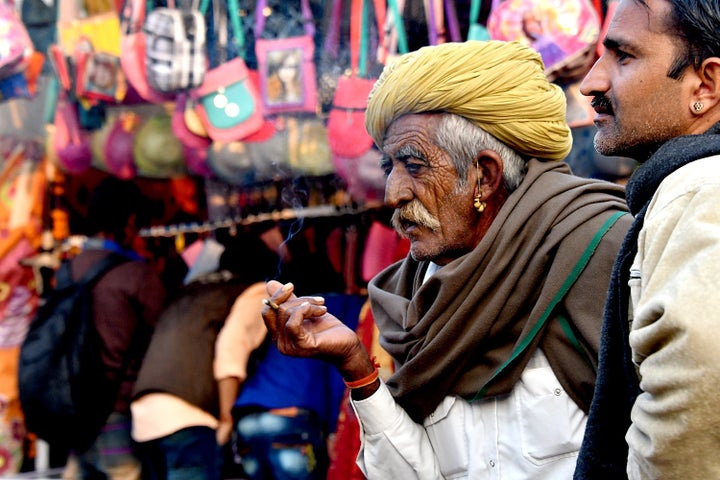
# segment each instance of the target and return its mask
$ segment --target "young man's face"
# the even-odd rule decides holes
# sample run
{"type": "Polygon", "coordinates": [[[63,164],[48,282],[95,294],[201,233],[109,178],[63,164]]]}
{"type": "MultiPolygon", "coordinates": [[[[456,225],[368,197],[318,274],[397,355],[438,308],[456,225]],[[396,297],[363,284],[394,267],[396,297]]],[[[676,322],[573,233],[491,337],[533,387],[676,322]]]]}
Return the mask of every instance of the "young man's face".
{"type": "Polygon", "coordinates": [[[670,4],[665,0],[647,0],[647,7],[636,0],[621,0],[612,19],[604,42],[606,50],[587,75],[581,86],[582,94],[594,97],[592,104],[597,113],[594,120],[598,130],[595,139],[595,147],[601,154],[625,156],[644,161],[664,142],[676,136],[691,133],[693,117],[690,109],[694,101],[692,97],[692,85],[694,74],[691,67],[685,69],[680,79],[672,79],[667,75],[678,52],[679,38],[668,33],[668,18],[670,14],[670,4]]]}

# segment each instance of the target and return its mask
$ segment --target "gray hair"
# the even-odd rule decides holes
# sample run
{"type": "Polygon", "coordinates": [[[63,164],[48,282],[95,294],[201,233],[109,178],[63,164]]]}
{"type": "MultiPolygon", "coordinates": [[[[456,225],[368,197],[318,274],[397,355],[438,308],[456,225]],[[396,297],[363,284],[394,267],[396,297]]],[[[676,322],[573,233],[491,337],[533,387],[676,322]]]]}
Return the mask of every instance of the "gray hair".
{"type": "Polygon", "coordinates": [[[503,162],[503,178],[506,188],[511,192],[517,188],[524,178],[527,170],[527,159],[489,133],[459,115],[447,113],[442,116],[436,131],[436,144],[449,154],[457,170],[460,184],[464,184],[467,178],[468,169],[473,163],[478,152],[485,149],[493,150],[499,154],[503,162]]]}

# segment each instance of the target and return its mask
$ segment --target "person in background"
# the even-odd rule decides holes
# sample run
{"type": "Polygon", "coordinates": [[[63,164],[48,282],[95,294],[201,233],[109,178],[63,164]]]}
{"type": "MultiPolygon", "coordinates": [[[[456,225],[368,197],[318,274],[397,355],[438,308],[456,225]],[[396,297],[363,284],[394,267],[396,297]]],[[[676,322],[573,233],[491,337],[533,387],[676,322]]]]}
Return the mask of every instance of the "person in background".
{"type": "Polygon", "coordinates": [[[410,255],[376,275],[367,287],[382,346],[393,358],[396,369],[386,382],[379,379],[379,371],[356,333],[337,319],[319,296],[296,297],[293,283],[268,282],[263,316],[274,345],[284,354],[325,360],[339,371],[351,391],[352,403],[361,424],[362,442],[357,464],[369,479],[503,478],[508,479],[572,478],[593,391],[604,299],[612,265],[630,221],[621,185],[574,176],[562,160],[571,148],[572,137],[565,118],[565,98],[560,88],[547,80],[539,53],[517,42],[471,41],[419,48],[386,66],[369,97],[365,125],[383,155],[382,166],[386,174],[385,203],[394,210],[392,224],[410,243],[410,255]]]}
{"type": "Polygon", "coordinates": [[[233,427],[232,408],[241,386],[247,377],[252,352],[262,344],[267,332],[260,314],[265,280],[275,273],[278,258],[259,238],[250,233],[242,231],[220,256],[218,271],[202,275],[179,290],[161,316],[139,373],[131,409],[133,416],[133,439],[137,441],[144,460],[145,479],[153,480],[185,478],[215,480],[223,479],[224,446],[228,444],[233,427]]]}
{"type": "Polygon", "coordinates": [[[593,143],[600,154],[628,156],[641,163],[627,183],[627,202],[635,220],[617,257],[607,298],[602,334],[597,384],[575,476],[576,480],[613,479],[720,479],[720,417],[716,404],[720,389],[720,299],[716,293],[720,287],[720,56],[720,2],[716,0],[620,0],[603,41],[606,50],[583,80],[581,91],[592,98],[597,130],[593,143]]]}
{"type": "Polygon", "coordinates": [[[139,367],[158,318],[165,305],[166,291],[156,269],[133,249],[140,229],[149,226],[148,209],[149,200],[145,198],[134,183],[107,176],[92,191],[85,220],[85,227],[88,237],[80,252],[71,261],[72,278],[79,279],[95,264],[109,254],[116,253],[127,257],[128,261],[113,268],[98,281],[93,290],[92,307],[94,323],[103,347],[102,360],[109,379],[119,383],[119,390],[114,401],[113,410],[98,437],[90,448],[82,453],[72,451],[63,475],[67,479],[87,479],[108,478],[113,480],[141,479],[141,465],[135,451],[131,436],[130,399],[139,367]]]}
{"type": "MultiPolygon", "coordinates": [[[[243,383],[232,409],[235,438],[234,450],[247,478],[253,480],[326,480],[329,463],[328,446],[330,434],[334,432],[345,387],[338,372],[325,362],[314,359],[291,358],[283,355],[269,341],[256,350],[255,370],[243,383]]],[[[284,280],[300,271],[313,270],[305,282],[298,282],[298,291],[325,293],[327,302],[345,324],[354,329],[367,296],[341,293],[343,284],[324,257],[314,250],[308,238],[315,229],[305,224],[301,231],[288,229],[288,239],[284,238],[285,229],[275,226],[264,231],[261,237],[268,246],[280,254],[281,261],[276,266],[275,278],[284,280]]],[[[261,309],[266,292],[264,284],[252,301],[261,309]]],[[[246,254],[238,249],[235,264],[241,264],[246,254]]]]}

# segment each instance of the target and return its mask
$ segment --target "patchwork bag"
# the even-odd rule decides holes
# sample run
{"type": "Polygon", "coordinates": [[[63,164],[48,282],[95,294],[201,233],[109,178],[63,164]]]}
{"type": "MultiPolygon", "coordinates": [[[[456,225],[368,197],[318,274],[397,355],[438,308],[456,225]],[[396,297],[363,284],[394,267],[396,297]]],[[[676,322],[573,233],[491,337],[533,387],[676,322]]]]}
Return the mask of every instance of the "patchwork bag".
{"type": "Polygon", "coordinates": [[[153,88],[163,93],[172,93],[196,87],[202,84],[207,69],[205,12],[198,9],[197,4],[188,9],[183,8],[163,7],[156,8],[149,12],[142,28],[146,38],[146,51],[145,64],[148,81],[153,88]]]}
{"type": "Polygon", "coordinates": [[[173,99],[172,94],[165,93],[155,89],[148,81],[146,70],[146,36],[142,29],[146,17],[146,13],[151,10],[154,0],[125,0],[121,17],[121,31],[120,44],[122,53],[120,57],[122,70],[129,85],[136,94],[146,102],[155,103],[164,103],[173,99]]]}
{"type": "Polygon", "coordinates": [[[256,5],[255,26],[255,49],[260,77],[262,98],[265,110],[270,115],[280,113],[315,113],[318,107],[316,70],[314,57],[315,49],[314,37],[315,27],[309,0],[301,0],[302,15],[304,35],[274,39],[262,38],[266,18],[262,13],[267,7],[267,0],[259,0],[256,5]]]}

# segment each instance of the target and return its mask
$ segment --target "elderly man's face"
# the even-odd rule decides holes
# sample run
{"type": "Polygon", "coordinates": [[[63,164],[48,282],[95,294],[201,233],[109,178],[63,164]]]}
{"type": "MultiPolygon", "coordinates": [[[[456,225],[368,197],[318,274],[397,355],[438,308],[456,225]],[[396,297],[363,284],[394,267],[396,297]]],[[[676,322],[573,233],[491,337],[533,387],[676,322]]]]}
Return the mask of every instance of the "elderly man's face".
{"type": "Polygon", "coordinates": [[[383,150],[382,166],[386,176],[385,201],[388,206],[396,209],[393,216],[393,224],[397,231],[411,241],[410,253],[417,260],[431,260],[442,265],[472,250],[479,241],[475,227],[478,215],[472,208],[474,185],[467,183],[461,186],[456,169],[447,153],[434,144],[435,132],[441,117],[437,114],[413,114],[404,116],[394,121],[387,130],[383,150]]]}

